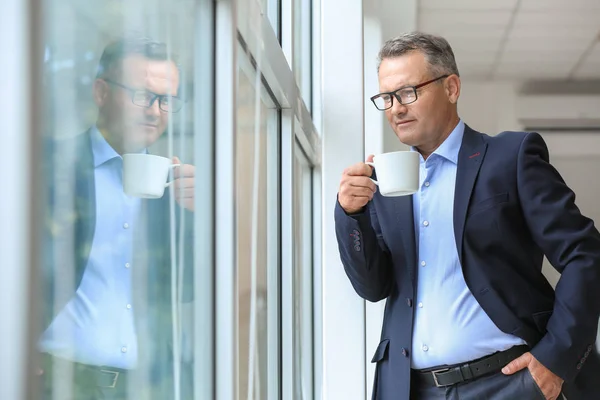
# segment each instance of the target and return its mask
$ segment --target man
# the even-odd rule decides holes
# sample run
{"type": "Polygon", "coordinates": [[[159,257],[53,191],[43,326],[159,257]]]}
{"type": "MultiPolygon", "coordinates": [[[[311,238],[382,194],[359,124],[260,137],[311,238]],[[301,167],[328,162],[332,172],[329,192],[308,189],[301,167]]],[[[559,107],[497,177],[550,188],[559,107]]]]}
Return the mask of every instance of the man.
{"type": "Polygon", "coordinates": [[[599,359],[594,347],[600,310],[600,236],[592,221],[582,216],[574,203],[574,195],[548,161],[548,150],[538,133],[505,132],[493,137],[472,130],[460,119],[456,108],[462,85],[451,47],[444,38],[412,32],[386,42],[380,52],[379,83],[381,93],[371,98],[378,109],[383,110],[398,139],[420,154],[420,189],[412,196],[382,197],[371,180],[372,168],[361,162],[347,168],[342,176],[335,213],[337,238],[344,268],[358,295],[372,302],[387,299],[381,340],[372,361],[377,363],[373,393],[373,399],[543,399],[557,399],[563,392],[569,400],[600,398],[599,359]],[[541,272],[543,254],[562,275],[555,293],[541,272]]]}
{"type": "Polygon", "coordinates": [[[76,399],[113,399],[144,398],[149,390],[157,399],[173,398],[175,383],[173,364],[177,358],[173,349],[171,284],[172,280],[172,251],[170,234],[173,224],[179,228],[183,223],[186,232],[175,240],[184,244],[186,269],[176,273],[185,275],[186,287],[176,293],[187,301],[191,300],[191,288],[192,237],[187,230],[192,228],[194,181],[194,166],[184,164],[174,169],[174,195],[176,203],[190,211],[176,210],[177,220],[171,221],[169,214],[170,194],[156,200],[144,200],[124,195],[122,183],[123,154],[148,152],[147,148],[156,142],[165,131],[170,113],[177,113],[184,104],[178,95],[179,73],[177,66],[169,57],[165,45],[143,38],[135,37],[122,39],[108,45],[101,56],[98,73],[93,88],[93,96],[98,109],[97,123],[86,132],[75,137],[53,141],[46,149],[48,159],[47,177],[48,186],[47,229],[44,243],[43,290],[49,297],[45,304],[43,332],[38,347],[42,354],[39,373],[43,376],[46,397],[66,396],[57,386],[61,386],[76,399]],[[72,390],[64,386],[65,381],[73,384],[72,390]]]}

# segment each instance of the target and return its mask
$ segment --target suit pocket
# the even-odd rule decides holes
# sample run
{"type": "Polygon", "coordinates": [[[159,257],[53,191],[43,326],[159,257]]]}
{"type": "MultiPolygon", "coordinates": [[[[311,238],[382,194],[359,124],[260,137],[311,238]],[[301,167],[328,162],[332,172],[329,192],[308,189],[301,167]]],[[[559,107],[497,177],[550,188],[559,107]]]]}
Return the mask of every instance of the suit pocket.
{"type": "Polygon", "coordinates": [[[472,215],[492,208],[500,204],[508,202],[509,197],[508,193],[501,193],[485,199],[474,204],[469,207],[468,216],[472,215]]]}
{"type": "Polygon", "coordinates": [[[389,344],[389,339],[383,339],[379,344],[371,361],[371,363],[376,363],[384,359],[385,355],[386,355],[389,344]]]}
{"type": "Polygon", "coordinates": [[[532,391],[533,391],[532,395],[540,399],[544,400],[547,398],[546,397],[539,386],[535,381],[529,370],[530,369],[526,367],[523,371],[524,371],[524,375],[525,379],[529,384],[532,391]]]}

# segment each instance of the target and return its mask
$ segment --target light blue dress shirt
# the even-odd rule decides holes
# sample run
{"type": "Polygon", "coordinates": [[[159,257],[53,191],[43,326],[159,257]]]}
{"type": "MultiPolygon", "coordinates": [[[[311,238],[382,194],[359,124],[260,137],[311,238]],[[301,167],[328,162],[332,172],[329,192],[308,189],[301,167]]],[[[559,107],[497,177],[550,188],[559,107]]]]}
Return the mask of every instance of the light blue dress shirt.
{"type": "Polygon", "coordinates": [[[135,368],[137,360],[137,341],[134,323],[131,288],[132,253],[133,239],[132,234],[140,209],[140,200],[124,194],[122,184],[122,158],[107,142],[95,126],[90,131],[94,165],[96,204],[96,220],[93,242],[88,261],[80,285],[75,294],[43,334],[39,343],[40,351],[49,353],[59,357],[86,364],[108,366],[127,369],[135,368]]]}
{"type": "Polygon", "coordinates": [[[462,141],[465,126],[461,119],[449,136],[436,151],[425,160],[420,155],[420,190],[412,196],[418,259],[418,282],[413,335],[411,368],[422,369],[442,365],[448,365],[470,361],[526,342],[516,336],[504,333],[495,325],[478,303],[467,286],[462,272],[455,240],[453,221],[454,197],[458,155],[462,141]]]}

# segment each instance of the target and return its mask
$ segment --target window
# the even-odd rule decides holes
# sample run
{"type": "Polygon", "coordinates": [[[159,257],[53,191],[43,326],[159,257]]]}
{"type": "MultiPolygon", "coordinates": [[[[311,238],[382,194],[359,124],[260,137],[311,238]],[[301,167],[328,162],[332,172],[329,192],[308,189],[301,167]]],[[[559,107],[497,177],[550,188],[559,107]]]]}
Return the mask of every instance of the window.
{"type": "Polygon", "coordinates": [[[262,12],[267,15],[269,22],[270,22],[274,32],[277,34],[279,30],[279,22],[280,4],[281,0],[260,0],[262,12]]]}
{"type": "Polygon", "coordinates": [[[302,152],[300,145],[296,143],[294,166],[294,194],[293,198],[294,251],[293,278],[293,355],[293,383],[294,399],[305,400],[315,399],[313,377],[314,362],[313,329],[313,278],[312,223],[313,219],[312,210],[312,169],[310,163],[302,152]]]}
{"type": "Polygon", "coordinates": [[[210,251],[194,252],[199,239],[212,226],[210,198],[196,196],[207,188],[211,191],[211,168],[196,168],[197,163],[212,159],[210,125],[198,111],[200,100],[206,110],[213,106],[203,97],[195,99],[197,84],[212,98],[210,70],[202,71],[196,57],[212,57],[209,35],[195,35],[199,28],[195,4],[182,0],[171,1],[95,2],[44,0],[45,18],[43,81],[44,140],[42,168],[44,202],[41,219],[40,294],[40,332],[36,341],[41,387],[44,399],[91,398],[102,395],[121,399],[189,399],[204,390],[195,369],[212,355],[202,352],[197,340],[212,329],[210,312],[201,316],[206,324],[194,324],[197,274],[203,275],[212,268],[210,251]],[[206,43],[195,41],[202,36],[206,43]],[[195,325],[207,331],[194,330],[195,325]]]}
{"type": "Polygon", "coordinates": [[[278,236],[279,216],[278,207],[279,175],[278,130],[278,111],[262,83],[260,74],[250,62],[249,57],[240,46],[238,54],[237,131],[235,164],[236,168],[236,215],[238,318],[238,361],[239,399],[254,399],[277,398],[278,393],[269,393],[269,370],[273,380],[278,378],[277,360],[279,352],[278,341],[268,341],[269,329],[278,332],[279,318],[277,313],[269,312],[269,304],[274,304],[270,296],[278,303],[277,279],[269,279],[270,274],[276,277],[279,268],[278,251],[279,245],[278,236]]]}
{"type": "Polygon", "coordinates": [[[312,37],[312,12],[313,0],[292,0],[294,5],[293,16],[294,14],[294,30],[293,34],[294,48],[294,61],[293,69],[295,73],[295,77],[302,96],[309,110],[312,109],[312,37]]]}

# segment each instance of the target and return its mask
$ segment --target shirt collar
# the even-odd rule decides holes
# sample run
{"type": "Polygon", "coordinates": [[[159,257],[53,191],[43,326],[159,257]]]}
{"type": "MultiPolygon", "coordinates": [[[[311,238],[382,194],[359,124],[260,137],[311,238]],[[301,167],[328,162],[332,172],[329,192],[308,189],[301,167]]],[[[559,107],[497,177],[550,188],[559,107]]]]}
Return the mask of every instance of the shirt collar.
{"type": "MultiPolygon", "coordinates": [[[[461,118],[458,123],[447,138],[444,141],[432,154],[436,154],[456,164],[457,164],[458,156],[464,134],[465,125],[461,118]]],[[[416,151],[415,147],[411,147],[411,150],[416,151]]]]}
{"type": "Polygon", "coordinates": [[[103,136],[98,129],[96,125],[93,125],[90,130],[91,144],[94,161],[94,167],[96,168],[114,158],[121,157],[110,145],[103,136]]]}

